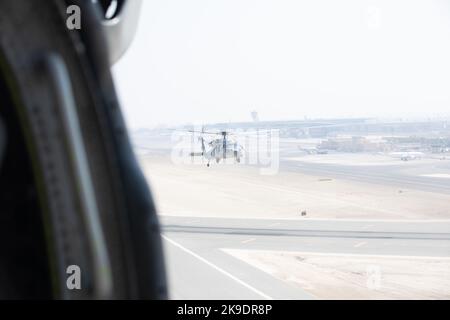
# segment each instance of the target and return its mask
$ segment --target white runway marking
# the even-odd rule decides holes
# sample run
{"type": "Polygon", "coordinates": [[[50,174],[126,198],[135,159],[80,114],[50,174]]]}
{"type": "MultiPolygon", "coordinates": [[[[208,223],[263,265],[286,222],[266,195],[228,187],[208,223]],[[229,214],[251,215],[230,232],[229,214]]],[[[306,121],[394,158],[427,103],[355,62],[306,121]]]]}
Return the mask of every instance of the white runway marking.
{"type": "Polygon", "coordinates": [[[166,236],[162,235],[163,236],[161,237],[174,246],[185,252],[211,267],[217,271],[230,278],[248,289],[264,298],[265,299],[269,300],[273,300],[273,298],[269,296],[248,284],[233,275],[212,263],[197,254],[186,248],[180,244],[171,239],[166,236]]]}
{"type": "MultiPolygon", "coordinates": [[[[277,221],[297,221],[338,222],[357,222],[364,223],[379,222],[388,223],[392,222],[411,223],[424,223],[422,224],[439,222],[446,223],[450,223],[450,219],[366,219],[362,218],[358,219],[354,218],[307,218],[294,216],[290,217],[273,217],[255,216],[244,218],[233,217],[231,218],[228,216],[217,214],[219,215],[212,215],[207,218],[219,219],[242,220],[254,220],[277,221]]],[[[159,216],[163,218],[205,218],[205,216],[197,215],[199,216],[175,215],[171,213],[166,213],[160,212],[159,216]]],[[[242,212],[241,215],[245,216],[247,214],[242,212]]]]}
{"type": "Polygon", "coordinates": [[[282,224],[280,223],[274,223],[267,226],[271,227],[278,226],[282,224]]]}
{"type": "MultiPolygon", "coordinates": [[[[450,256],[421,256],[405,255],[373,254],[346,253],[321,252],[299,251],[285,251],[263,250],[251,250],[254,254],[259,252],[264,253],[279,253],[281,252],[294,254],[299,255],[304,255],[321,256],[326,257],[331,256],[349,258],[372,258],[395,259],[400,259],[423,260],[443,260],[447,261],[450,260],[450,256]]],[[[229,251],[233,250],[237,251],[251,251],[245,249],[222,249],[225,251],[229,251]]]]}
{"type": "Polygon", "coordinates": [[[438,178],[450,179],[450,174],[442,173],[438,174],[422,174],[421,176],[425,177],[438,178]]]}
{"type": "Polygon", "coordinates": [[[240,243],[245,244],[252,242],[256,240],[256,238],[252,238],[245,240],[240,243]]]}
{"type": "Polygon", "coordinates": [[[367,242],[362,242],[358,243],[355,245],[354,244],[354,248],[358,248],[367,244],[367,242]]]}

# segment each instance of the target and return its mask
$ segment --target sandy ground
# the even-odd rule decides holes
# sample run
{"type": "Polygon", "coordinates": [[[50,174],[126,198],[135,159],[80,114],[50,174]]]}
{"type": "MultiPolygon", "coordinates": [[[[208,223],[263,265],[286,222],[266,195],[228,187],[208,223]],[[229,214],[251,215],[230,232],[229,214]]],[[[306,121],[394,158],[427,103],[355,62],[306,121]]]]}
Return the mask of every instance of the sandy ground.
{"type": "Polygon", "coordinates": [[[281,172],[272,176],[261,175],[258,168],[241,165],[215,165],[208,169],[205,165],[176,165],[171,162],[169,157],[155,156],[140,156],[140,163],[150,183],[155,196],[160,214],[179,216],[203,216],[245,218],[253,217],[303,219],[301,212],[306,210],[306,218],[394,219],[450,219],[450,195],[404,189],[396,187],[331,179],[325,177],[306,175],[299,172],[281,172]]]}
{"type": "MultiPolygon", "coordinates": [[[[325,176],[306,175],[299,172],[281,172],[272,176],[261,175],[258,168],[244,165],[214,165],[210,168],[197,164],[173,164],[169,157],[140,155],[140,163],[151,185],[160,214],[175,216],[193,216],[235,218],[275,218],[298,219],[331,218],[362,219],[450,219],[450,195],[360,182],[331,179],[325,176]],[[308,212],[306,217],[301,216],[302,211],[308,212]]],[[[450,299],[450,258],[385,256],[296,252],[222,249],[227,253],[295,287],[301,288],[319,299],[450,299]]],[[[380,163],[391,163],[392,159],[379,159],[375,161],[367,158],[365,164],[380,163]]],[[[343,159],[328,159],[333,162],[344,165],[343,159]]]]}
{"type": "Polygon", "coordinates": [[[223,250],[228,253],[264,271],[281,280],[293,285],[298,286],[319,299],[450,299],[450,258],[403,257],[360,255],[346,255],[306,253],[236,250],[223,250]]]}

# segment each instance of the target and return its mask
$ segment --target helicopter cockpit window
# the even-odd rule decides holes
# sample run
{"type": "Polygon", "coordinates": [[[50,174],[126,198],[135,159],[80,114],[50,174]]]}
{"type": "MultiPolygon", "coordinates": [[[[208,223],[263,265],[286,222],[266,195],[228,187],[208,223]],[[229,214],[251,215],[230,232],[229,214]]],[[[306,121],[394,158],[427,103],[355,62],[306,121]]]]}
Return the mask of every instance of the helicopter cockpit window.
{"type": "Polygon", "coordinates": [[[242,299],[450,299],[450,93],[450,3],[441,0],[301,1],[262,1],[244,0],[193,1],[172,0],[168,1],[145,1],[136,40],[127,55],[113,68],[136,153],[154,193],[162,223],[173,298],[242,299]],[[186,273],[187,264],[194,271],[186,273]]]}

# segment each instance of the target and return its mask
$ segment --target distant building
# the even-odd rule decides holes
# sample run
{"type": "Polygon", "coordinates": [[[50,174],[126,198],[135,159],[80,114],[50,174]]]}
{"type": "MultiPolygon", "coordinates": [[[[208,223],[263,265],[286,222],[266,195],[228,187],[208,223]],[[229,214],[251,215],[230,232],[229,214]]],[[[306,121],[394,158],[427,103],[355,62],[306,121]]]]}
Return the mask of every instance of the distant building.
{"type": "Polygon", "coordinates": [[[339,136],[335,138],[330,138],[321,142],[318,146],[318,149],[323,150],[330,150],[340,152],[350,152],[354,153],[359,152],[383,152],[389,150],[385,140],[380,137],[374,137],[352,136],[339,136]]]}

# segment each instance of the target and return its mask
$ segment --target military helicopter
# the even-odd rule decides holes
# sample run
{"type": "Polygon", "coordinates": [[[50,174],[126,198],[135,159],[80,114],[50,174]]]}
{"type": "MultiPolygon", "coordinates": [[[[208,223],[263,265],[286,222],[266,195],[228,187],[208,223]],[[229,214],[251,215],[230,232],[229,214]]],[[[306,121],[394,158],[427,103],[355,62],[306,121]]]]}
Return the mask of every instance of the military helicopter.
{"type": "Polygon", "coordinates": [[[200,134],[198,140],[201,144],[201,152],[194,152],[190,153],[190,157],[202,157],[207,160],[207,167],[210,167],[211,160],[215,160],[217,164],[222,160],[224,161],[231,158],[235,160],[239,164],[244,154],[244,147],[240,144],[234,139],[229,137],[234,134],[226,131],[214,132],[210,132],[202,130],[203,131],[198,131],[192,130],[187,132],[194,134],[200,134]],[[205,135],[212,135],[216,137],[208,141],[205,137],[205,135]]]}

